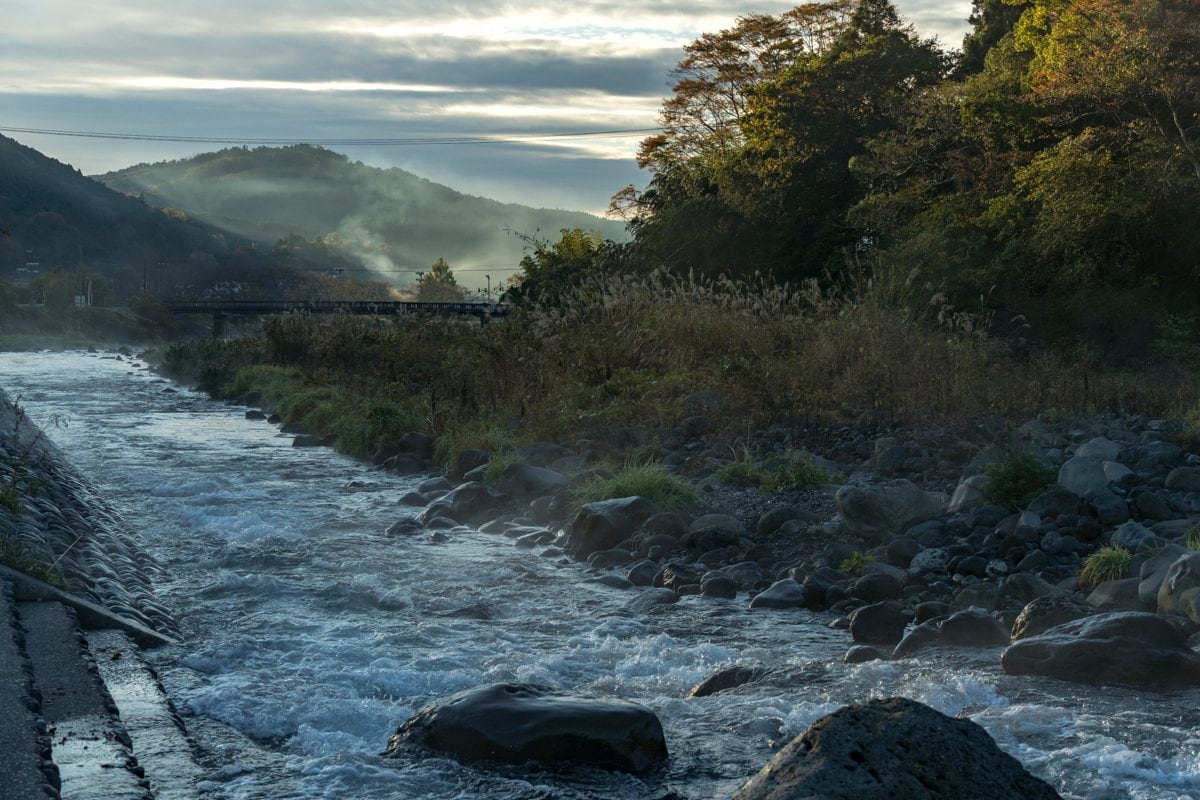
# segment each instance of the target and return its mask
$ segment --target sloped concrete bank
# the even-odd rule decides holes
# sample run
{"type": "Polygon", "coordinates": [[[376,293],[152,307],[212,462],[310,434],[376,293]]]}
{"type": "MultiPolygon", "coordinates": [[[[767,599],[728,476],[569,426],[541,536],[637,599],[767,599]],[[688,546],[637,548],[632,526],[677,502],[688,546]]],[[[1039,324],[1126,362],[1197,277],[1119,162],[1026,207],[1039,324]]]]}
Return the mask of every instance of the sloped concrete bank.
{"type": "Polygon", "coordinates": [[[8,396],[0,389],[0,562],[137,624],[172,637],[179,631],[171,614],[155,597],[151,583],[162,570],[137,544],[131,528],[88,480],[76,471],[61,452],[8,396]]]}

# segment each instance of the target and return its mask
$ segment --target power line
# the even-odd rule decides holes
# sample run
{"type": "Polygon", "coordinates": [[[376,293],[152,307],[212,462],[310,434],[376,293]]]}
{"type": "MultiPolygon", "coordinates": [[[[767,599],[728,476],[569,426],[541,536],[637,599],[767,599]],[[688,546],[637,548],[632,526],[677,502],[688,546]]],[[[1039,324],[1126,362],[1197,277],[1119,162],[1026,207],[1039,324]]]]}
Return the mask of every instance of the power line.
{"type": "Polygon", "coordinates": [[[544,132],[497,134],[474,134],[466,136],[434,136],[367,138],[278,138],[178,136],[156,134],[108,132],[0,126],[0,132],[96,139],[204,144],[257,145],[282,145],[301,144],[339,146],[417,146],[518,143],[540,141],[613,138],[644,135],[661,132],[661,128],[598,130],[552,133],[544,132]]]}

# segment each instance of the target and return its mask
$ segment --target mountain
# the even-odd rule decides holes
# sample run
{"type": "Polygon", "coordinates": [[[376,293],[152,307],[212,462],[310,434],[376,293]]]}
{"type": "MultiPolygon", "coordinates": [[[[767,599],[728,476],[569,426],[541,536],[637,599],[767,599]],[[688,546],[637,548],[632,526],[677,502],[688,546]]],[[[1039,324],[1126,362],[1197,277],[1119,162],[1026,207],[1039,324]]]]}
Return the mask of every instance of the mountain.
{"type": "Polygon", "coordinates": [[[148,204],[176,209],[219,228],[270,245],[285,237],[322,238],[324,243],[351,255],[367,266],[390,271],[393,281],[404,284],[412,277],[401,270],[422,270],[442,256],[455,268],[496,267],[499,274],[514,271],[524,252],[524,242],[511,231],[557,240],[560,228],[579,228],[624,240],[623,224],[580,212],[532,208],[464,194],[400,169],[378,169],[317,146],[297,145],[285,147],[233,148],[176,161],[139,165],[96,177],[112,189],[143,198],[148,204]]]}
{"type": "Polygon", "coordinates": [[[44,271],[56,267],[71,269],[83,264],[100,273],[110,275],[122,267],[219,255],[235,245],[225,233],[209,226],[147,206],[139,200],[117,192],[66,165],[6,137],[0,136],[0,280],[17,278],[28,260],[40,263],[44,271]]]}

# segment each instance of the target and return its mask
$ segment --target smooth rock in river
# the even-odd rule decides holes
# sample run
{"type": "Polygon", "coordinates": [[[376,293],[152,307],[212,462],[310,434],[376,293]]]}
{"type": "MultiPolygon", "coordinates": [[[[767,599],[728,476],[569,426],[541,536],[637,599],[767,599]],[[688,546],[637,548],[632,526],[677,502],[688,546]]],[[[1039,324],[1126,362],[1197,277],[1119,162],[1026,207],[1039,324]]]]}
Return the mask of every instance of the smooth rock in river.
{"type": "Polygon", "coordinates": [[[505,683],[469,690],[423,709],[402,725],[390,739],[386,756],[403,757],[406,743],[415,743],[465,761],[492,761],[508,763],[538,762],[546,765],[583,764],[626,772],[645,772],[666,760],[668,754],[661,723],[649,708],[623,700],[585,697],[530,684],[505,683]]]}
{"type": "Polygon", "coordinates": [[[1101,459],[1076,456],[1063,464],[1060,469],[1057,481],[1059,486],[1068,490],[1079,497],[1083,497],[1094,491],[1107,490],[1108,480],[1101,459]]]}
{"type": "Polygon", "coordinates": [[[1153,690],[1167,690],[1200,684],[1200,657],[1187,646],[1187,634],[1165,617],[1141,612],[1117,612],[1087,617],[1055,627],[1040,635],[1020,640],[1005,650],[1002,656],[1003,669],[1010,674],[1033,674],[1090,684],[1123,685],[1153,690]]]}
{"type": "Polygon", "coordinates": [[[910,618],[897,602],[879,602],[856,609],[850,616],[850,632],[855,642],[873,645],[893,647],[902,639],[910,618]]]}
{"type": "Polygon", "coordinates": [[[916,627],[903,638],[893,652],[893,658],[905,658],[929,647],[967,647],[974,648],[1004,646],[1011,642],[1007,629],[985,611],[978,608],[969,608],[942,618],[931,620],[916,627]]]}
{"type": "Polygon", "coordinates": [[[1002,751],[982,727],[971,721],[948,717],[922,704],[903,698],[890,698],[846,707],[818,720],[782,750],[734,796],[734,800],[922,800],[933,798],[983,800],[1061,800],[1050,786],[1027,772],[1017,760],[1002,751]]]}
{"type": "Polygon", "coordinates": [[[1037,598],[1026,605],[1014,621],[1011,637],[1014,641],[1039,635],[1054,627],[1094,614],[1095,608],[1077,599],[1072,595],[1061,593],[1056,593],[1037,598]]]}
{"type": "Polygon", "coordinates": [[[720,671],[694,686],[687,697],[705,697],[749,683],[760,677],[766,671],[761,667],[734,666],[720,671]]]}
{"type": "Polygon", "coordinates": [[[507,466],[503,471],[498,482],[498,488],[504,493],[518,497],[537,497],[554,494],[566,489],[569,483],[568,477],[552,470],[522,462],[517,462],[507,466]]]}
{"type": "Polygon", "coordinates": [[[750,609],[782,609],[803,608],[806,603],[806,592],[803,586],[792,578],[786,578],[775,583],[755,597],[750,604],[750,609]]]}
{"type": "Polygon", "coordinates": [[[926,492],[907,480],[894,480],[871,486],[844,486],[835,494],[835,502],[839,518],[849,530],[877,544],[882,544],[916,524],[937,517],[946,508],[944,499],[926,492]]]}
{"type": "Polygon", "coordinates": [[[292,447],[320,447],[325,445],[325,440],[323,436],[312,434],[300,434],[294,437],[292,447]]]}
{"type": "Polygon", "coordinates": [[[570,524],[565,549],[578,559],[584,560],[596,551],[611,549],[631,536],[643,522],[659,512],[658,506],[643,497],[627,497],[586,504],[580,510],[570,524]]]}

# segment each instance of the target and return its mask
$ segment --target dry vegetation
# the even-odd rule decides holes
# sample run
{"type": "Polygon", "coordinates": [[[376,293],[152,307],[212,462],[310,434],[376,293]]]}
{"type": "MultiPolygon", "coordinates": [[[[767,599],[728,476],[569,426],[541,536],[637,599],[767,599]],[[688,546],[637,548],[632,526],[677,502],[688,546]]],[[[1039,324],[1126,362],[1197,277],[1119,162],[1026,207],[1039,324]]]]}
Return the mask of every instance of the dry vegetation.
{"type": "MultiPolygon", "coordinates": [[[[263,336],[221,343],[199,342],[177,345],[166,354],[166,369],[219,395],[323,390],[329,414],[359,414],[369,402],[391,403],[387,420],[461,438],[462,430],[504,428],[522,439],[568,437],[594,425],[657,428],[679,424],[687,414],[680,399],[697,390],[718,390],[726,401],[711,422],[731,432],[802,414],[839,422],[868,414],[904,422],[960,421],[991,414],[1020,420],[1047,411],[1118,410],[1160,414],[1183,411],[1192,401],[1192,378],[1176,369],[1161,373],[1096,369],[1077,354],[1029,350],[1012,335],[991,335],[989,318],[949,309],[938,294],[914,275],[878,275],[857,267],[834,289],[819,289],[814,282],[798,290],[763,284],[654,275],[647,277],[596,275],[585,280],[553,307],[520,309],[509,319],[487,325],[454,319],[285,316],[266,321],[263,336]],[[262,365],[286,368],[286,386],[279,390],[280,370],[261,370],[262,365]]],[[[371,427],[372,440],[358,443],[357,450],[401,434],[384,425],[371,427]]],[[[327,432],[340,426],[334,418],[319,421],[327,432]]]]}

